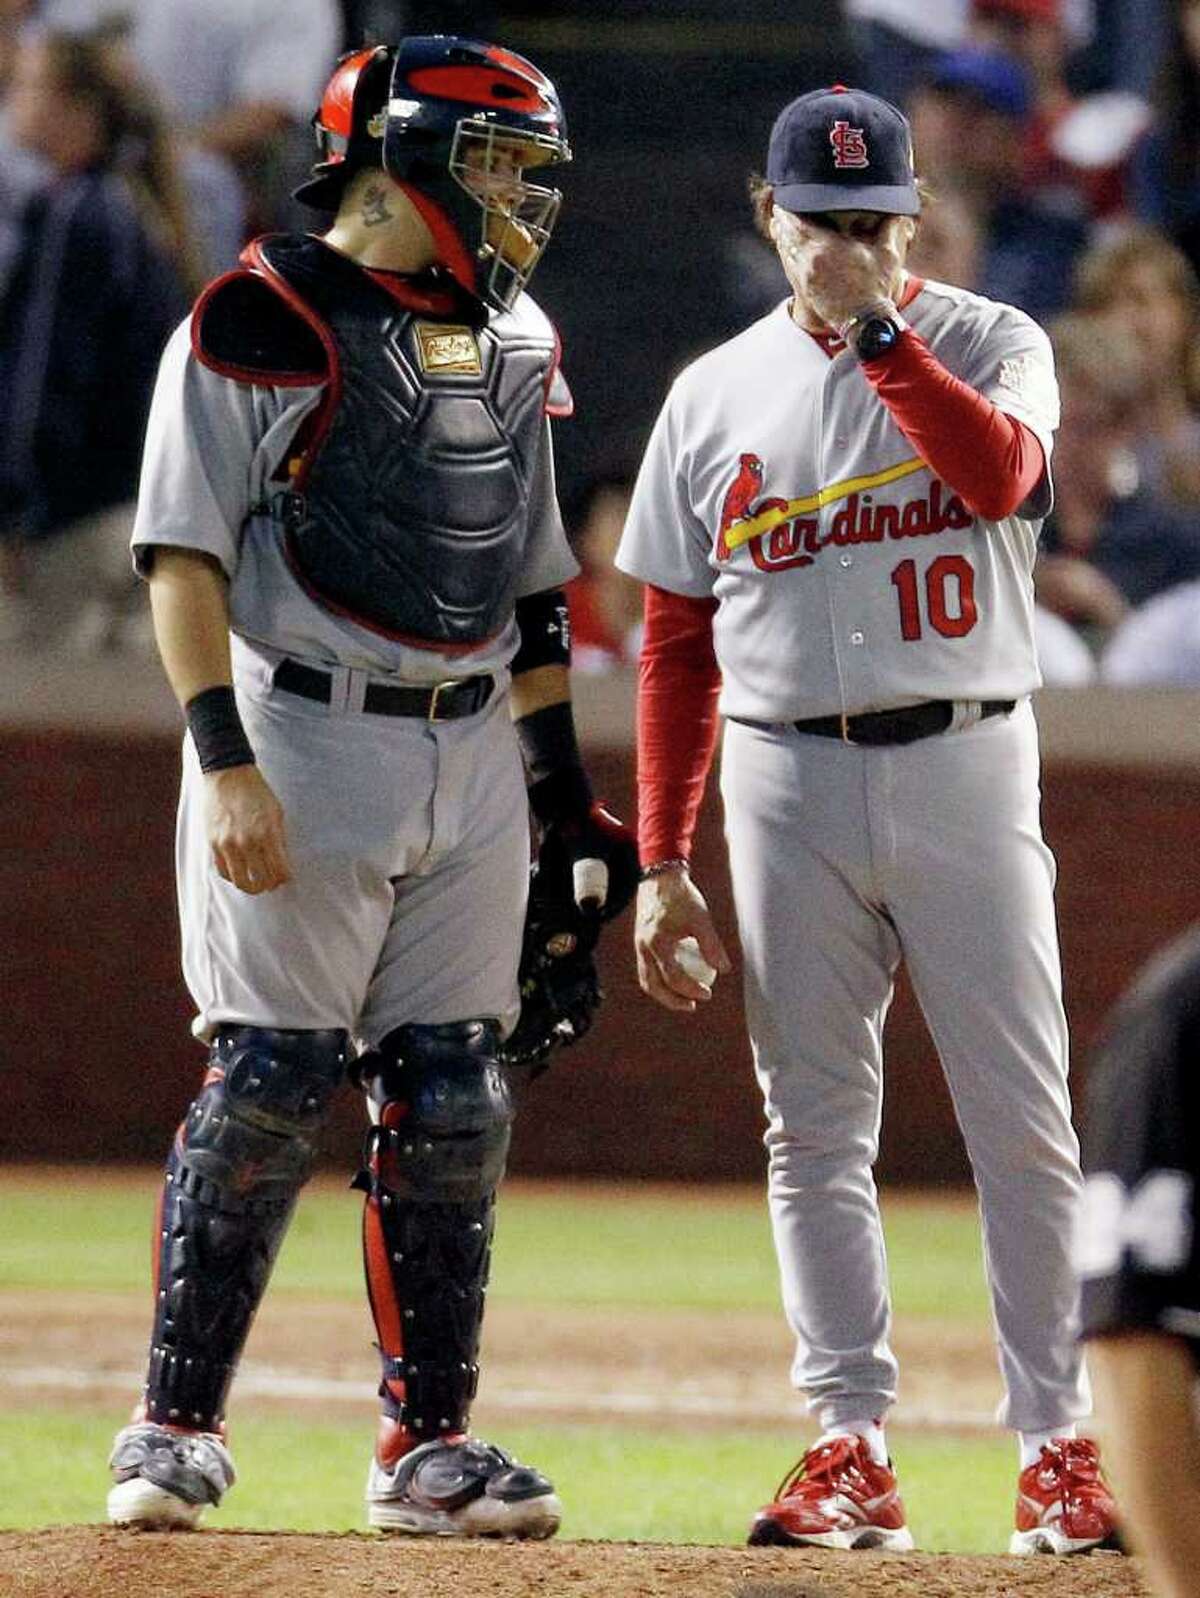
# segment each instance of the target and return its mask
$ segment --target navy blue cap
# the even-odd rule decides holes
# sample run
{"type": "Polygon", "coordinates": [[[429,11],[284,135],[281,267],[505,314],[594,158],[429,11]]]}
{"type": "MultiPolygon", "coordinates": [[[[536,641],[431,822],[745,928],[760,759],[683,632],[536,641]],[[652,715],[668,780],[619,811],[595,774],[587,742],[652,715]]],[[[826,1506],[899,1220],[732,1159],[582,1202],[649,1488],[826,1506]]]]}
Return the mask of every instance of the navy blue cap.
{"type": "Polygon", "coordinates": [[[934,62],[924,80],[932,88],[957,91],[971,95],[992,111],[1016,119],[1024,118],[1031,110],[1033,95],[1031,78],[1025,67],[1013,57],[998,51],[975,48],[964,48],[943,55],[934,62]]]}
{"type": "Polygon", "coordinates": [[[774,122],[768,148],[766,179],[773,187],[775,202],[793,212],[861,210],[916,216],[921,207],[914,171],[911,133],[906,118],[893,104],[875,95],[839,85],[804,94],[786,106],[774,122]]]}

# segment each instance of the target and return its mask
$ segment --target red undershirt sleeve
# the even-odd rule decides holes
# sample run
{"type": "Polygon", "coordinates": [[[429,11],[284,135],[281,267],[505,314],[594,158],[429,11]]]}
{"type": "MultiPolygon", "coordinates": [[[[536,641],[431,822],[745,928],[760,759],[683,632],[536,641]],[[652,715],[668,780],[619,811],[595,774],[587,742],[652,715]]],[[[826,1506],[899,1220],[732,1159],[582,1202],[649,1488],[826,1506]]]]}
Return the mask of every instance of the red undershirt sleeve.
{"type": "Polygon", "coordinates": [[[947,370],[914,330],[906,329],[889,355],[862,364],[862,371],[918,453],[975,513],[992,522],[1012,514],[1028,497],[1046,469],[1042,445],[1029,427],[1006,414],[971,386],[947,370]]]}
{"type": "Polygon", "coordinates": [[[720,677],[713,646],[712,625],[716,600],[683,596],[647,584],[644,599],[644,637],[639,663],[637,726],[638,764],[638,828],[640,859],[643,865],[666,859],[689,859],[696,822],[717,738],[720,677]]]}

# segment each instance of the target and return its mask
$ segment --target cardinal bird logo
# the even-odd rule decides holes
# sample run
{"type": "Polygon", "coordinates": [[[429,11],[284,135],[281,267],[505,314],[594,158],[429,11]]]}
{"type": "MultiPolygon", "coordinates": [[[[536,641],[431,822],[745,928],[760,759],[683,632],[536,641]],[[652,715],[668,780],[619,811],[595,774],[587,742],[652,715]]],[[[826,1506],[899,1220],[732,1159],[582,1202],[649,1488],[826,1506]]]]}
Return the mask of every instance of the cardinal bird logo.
{"type": "Polygon", "coordinates": [[[762,460],[754,453],[741,453],[738,471],[722,502],[720,523],[716,546],[717,561],[728,561],[731,553],[727,541],[727,533],[737,522],[747,519],[752,513],[752,502],[761,490],[764,470],[762,460]]]}

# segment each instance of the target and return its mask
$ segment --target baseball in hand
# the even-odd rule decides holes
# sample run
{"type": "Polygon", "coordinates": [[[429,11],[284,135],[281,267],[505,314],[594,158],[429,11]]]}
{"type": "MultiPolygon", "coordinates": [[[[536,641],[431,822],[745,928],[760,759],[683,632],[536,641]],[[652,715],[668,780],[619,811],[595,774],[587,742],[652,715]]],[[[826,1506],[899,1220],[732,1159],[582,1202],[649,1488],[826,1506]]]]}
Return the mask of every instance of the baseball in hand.
{"type": "Polygon", "coordinates": [[[582,910],[590,905],[597,910],[603,908],[607,898],[609,874],[606,864],[597,858],[589,857],[573,862],[573,890],[576,903],[582,910]]]}
{"type": "Polygon", "coordinates": [[[690,978],[706,988],[711,988],[717,977],[717,970],[706,961],[701,952],[696,937],[688,936],[679,940],[675,947],[674,956],[676,962],[690,978]]]}

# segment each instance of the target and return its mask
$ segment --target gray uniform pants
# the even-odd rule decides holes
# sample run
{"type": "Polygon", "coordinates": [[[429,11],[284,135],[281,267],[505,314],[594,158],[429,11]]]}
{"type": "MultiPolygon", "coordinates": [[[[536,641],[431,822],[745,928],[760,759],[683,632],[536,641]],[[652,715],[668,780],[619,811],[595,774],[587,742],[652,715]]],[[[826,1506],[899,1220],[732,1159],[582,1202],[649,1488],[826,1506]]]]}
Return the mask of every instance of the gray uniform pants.
{"type": "Polygon", "coordinates": [[[822,1427],[886,1412],[896,1394],[885,1255],[873,1176],[882,1104],[881,1039],[898,960],[903,956],[945,1072],[974,1173],[1006,1395],[998,1419],[1019,1430],[1050,1430],[1086,1413],[1090,1403],[1075,1336],[1077,1300],[1068,1247],[1080,1175],[1067,1088],[1067,1043],[1053,898],[1054,864],[1040,831],[1038,735],[1026,701],[1011,714],[905,746],[863,750],[828,739],[726,724],[721,786],[736,910],[744,957],[747,1019],[768,1120],[769,1199],[786,1313],[797,1340],[793,1376],[822,1427]]]}
{"type": "Polygon", "coordinates": [[[400,1025],[495,1017],[509,1031],[519,1011],[516,977],[528,882],[529,827],[523,768],[503,688],[475,716],[438,723],[362,712],[366,673],[338,669],[332,704],[310,701],[270,686],[276,653],[234,638],[234,671],[238,704],[260,767],[282,805],[294,880],[270,893],[250,897],[218,877],[205,833],[203,781],[191,742],[187,738],[177,838],[177,869],[185,977],[199,1013],[192,1029],[203,1038],[221,1021],[280,1028],[345,1028],[372,1046],[400,1025]]]}

